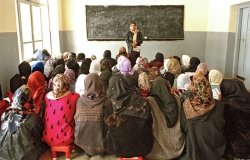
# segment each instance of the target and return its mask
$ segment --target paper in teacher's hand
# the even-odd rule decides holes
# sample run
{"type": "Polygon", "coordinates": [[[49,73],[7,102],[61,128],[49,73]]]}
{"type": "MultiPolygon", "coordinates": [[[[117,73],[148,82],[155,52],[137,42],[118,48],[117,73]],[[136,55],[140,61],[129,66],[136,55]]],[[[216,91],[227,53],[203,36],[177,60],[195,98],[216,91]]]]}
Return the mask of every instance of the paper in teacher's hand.
{"type": "Polygon", "coordinates": [[[133,51],[138,52],[140,52],[140,46],[137,46],[133,48],[133,51]]]}

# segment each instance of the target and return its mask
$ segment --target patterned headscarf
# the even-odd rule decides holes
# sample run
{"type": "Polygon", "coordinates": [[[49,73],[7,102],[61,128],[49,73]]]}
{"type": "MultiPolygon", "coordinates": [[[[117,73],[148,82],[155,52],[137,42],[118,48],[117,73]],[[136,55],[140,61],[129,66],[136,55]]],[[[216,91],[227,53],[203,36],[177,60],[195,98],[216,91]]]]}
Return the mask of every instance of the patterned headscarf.
{"type": "Polygon", "coordinates": [[[209,81],[211,85],[220,85],[221,81],[222,83],[223,77],[223,76],[221,72],[217,70],[210,70],[209,75],[209,81]]]}
{"type": "Polygon", "coordinates": [[[215,101],[213,98],[211,87],[208,81],[203,75],[204,74],[200,72],[195,75],[194,75],[192,80],[190,89],[191,89],[193,96],[194,97],[185,99],[183,106],[186,117],[188,119],[194,118],[199,116],[203,115],[213,109],[215,105],[215,101]]]}
{"type": "Polygon", "coordinates": [[[57,98],[61,96],[65,93],[70,90],[70,84],[69,79],[66,75],[62,74],[58,74],[54,77],[53,82],[53,88],[52,93],[55,98],[57,98]]]}
{"type": "Polygon", "coordinates": [[[10,108],[18,110],[23,110],[24,108],[24,106],[23,106],[31,97],[31,92],[30,87],[29,89],[27,85],[24,85],[22,86],[18,89],[15,92],[13,96],[13,101],[10,107],[10,108]]]}
{"type": "Polygon", "coordinates": [[[138,86],[142,89],[148,91],[149,91],[150,88],[149,77],[145,72],[143,72],[139,74],[138,81],[138,86]]]}
{"type": "Polygon", "coordinates": [[[140,95],[146,97],[148,96],[148,93],[150,89],[149,77],[146,72],[143,72],[139,74],[138,81],[138,85],[140,89],[140,95]]]}
{"type": "Polygon", "coordinates": [[[46,87],[47,87],[44,75],[40,72],[38,71],[34,71],[29,77],[27,85],[31,90],[33,101],[33,103],[35,107],[35,113],[39,114],[42,101],[44,97],[46,87]]]}
{"type": "MultiPolygon", "coordinates": [[[[26,86],[28,85],[24,85],[22,86],[16,90],[13,96],[13,101],[11,106],[10,107],[11,111],[10,109],[9,114],[6,114],[4,117],[8,115],[8,130],[11,134],[15,132],[20,126],[23,120],[23,114],[27,114],[30,112],[23,112],[19,113],[19,111],[24,111],[25,109],[24,104],[29,101],[31,93],[31,90],[26,86]]],[[[33,113],[32,111],[31,113],[33,113]]]]}

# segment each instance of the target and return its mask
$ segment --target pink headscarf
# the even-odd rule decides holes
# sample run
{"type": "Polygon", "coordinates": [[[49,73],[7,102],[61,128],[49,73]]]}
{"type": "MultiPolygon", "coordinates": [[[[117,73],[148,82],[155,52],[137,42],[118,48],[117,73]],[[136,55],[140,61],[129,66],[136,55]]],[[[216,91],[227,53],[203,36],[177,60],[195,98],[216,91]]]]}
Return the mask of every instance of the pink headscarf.
{"type": "Polygon", "coordinates": [[[131,67],[131,63],[129,59],[127,58],[122,58],[122,60],[121,58],[119,62],[118,60],[118,64],[119,68],[121,74],[126,75],[130,74],[131,76],[133,73],[133,71],[131,67]]]}
{"type": "Polygon", "coordinates": [[[76,82],[76,78],[74,70],[70,69],[66,69],[64,73],[64,75],[66,75],[69,79],[70,84],[71,83],[75,83],[76,82]]]}

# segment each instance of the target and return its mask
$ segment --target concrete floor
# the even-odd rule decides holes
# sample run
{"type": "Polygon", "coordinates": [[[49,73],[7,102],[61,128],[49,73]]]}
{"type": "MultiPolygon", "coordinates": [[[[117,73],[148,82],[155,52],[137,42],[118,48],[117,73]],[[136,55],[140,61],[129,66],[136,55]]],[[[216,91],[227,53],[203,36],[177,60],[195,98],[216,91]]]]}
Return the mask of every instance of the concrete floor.
{"type": "MultiPolygon", "coordinates": [[[[78,151],[76,151],[72,153],[71,154],[71,160],[118,160],[118,157],[117,157],[113,155],[107,155],[103,156],[99,155],[90,157],[87,155],[82,151],[76,150],[78,151]]],[[[49,149],[48,151],[47,151],[41,156],[39,160],[52,160],[49,149]]],[[[65,160],[66,158],[65,159],[65,154],[63,153],[57,153],[57,160],[65,160]]]]}

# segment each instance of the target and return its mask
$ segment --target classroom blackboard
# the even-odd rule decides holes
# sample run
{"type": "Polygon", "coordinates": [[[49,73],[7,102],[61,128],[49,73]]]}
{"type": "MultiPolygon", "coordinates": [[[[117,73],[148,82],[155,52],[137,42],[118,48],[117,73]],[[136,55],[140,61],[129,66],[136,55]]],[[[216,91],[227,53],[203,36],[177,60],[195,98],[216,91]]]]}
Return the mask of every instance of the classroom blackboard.
{"type": "Polygon", "coordinates": [[[184,5],[179,5],[141,6],[102,6],[98,5],[96,6],[86,5],[86,16],[87,38],[89,40],[125,40],[125,35],[129,30],[130,22],[134,21],[138,24],[138,28],[142,33],[145,40],[171,40],[184,39],[184,31],[183,27],[184,23],[184,5]]]}

